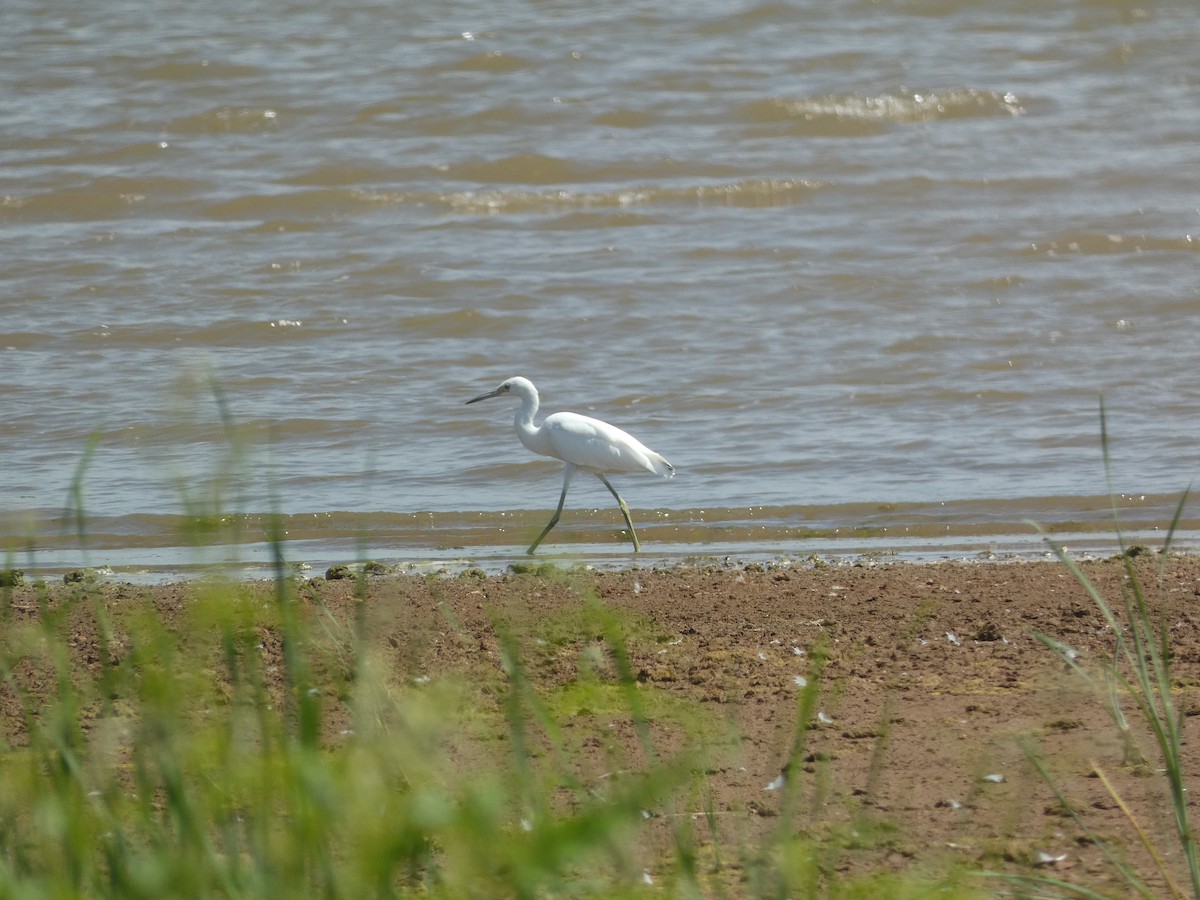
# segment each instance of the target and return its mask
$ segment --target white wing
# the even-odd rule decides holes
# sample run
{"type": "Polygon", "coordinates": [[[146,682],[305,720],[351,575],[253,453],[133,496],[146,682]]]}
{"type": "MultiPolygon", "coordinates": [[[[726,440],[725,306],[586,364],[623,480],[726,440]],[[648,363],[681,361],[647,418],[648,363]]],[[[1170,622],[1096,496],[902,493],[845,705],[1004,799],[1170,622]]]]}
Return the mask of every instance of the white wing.
{"type": "Polygon", "coordinates": [[[540,427],[542,448],[537,451],[576,465],[582,470],[593,473],[639,472],[645,471],[670,477],[675,471],[668,461],[622,430],[600,420],[570,412],[561,412],[547,417],[540,427]]]}

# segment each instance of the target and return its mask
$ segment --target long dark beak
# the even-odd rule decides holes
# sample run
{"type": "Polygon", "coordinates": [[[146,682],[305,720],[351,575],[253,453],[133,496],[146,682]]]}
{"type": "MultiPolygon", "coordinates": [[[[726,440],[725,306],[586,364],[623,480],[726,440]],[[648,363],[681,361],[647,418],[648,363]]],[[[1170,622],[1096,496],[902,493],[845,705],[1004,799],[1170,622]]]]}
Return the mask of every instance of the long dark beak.
{"type": "Polygon", "coordinates": [[[505,390],[501,387],[467,401],[466,402],[467,405],[483,400],[492,398],[500,395],[505,390]]]}

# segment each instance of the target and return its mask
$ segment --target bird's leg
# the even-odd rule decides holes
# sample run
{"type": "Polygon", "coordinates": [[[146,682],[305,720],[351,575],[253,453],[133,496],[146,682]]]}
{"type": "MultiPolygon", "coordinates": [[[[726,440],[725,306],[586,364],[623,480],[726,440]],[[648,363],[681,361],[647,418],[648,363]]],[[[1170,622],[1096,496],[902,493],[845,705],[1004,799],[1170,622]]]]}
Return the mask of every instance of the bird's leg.
{"type": "Polygon", "coordinates": [[[557,509],[548,523],[539,535],[527,550],[527,555],[533,555],[537,547],[557,523],[559,521],[566,494],[566,489],[564,488],[561,494],[557,509]]]}
{"type": "Polygon", "coordinates": [[[564,472],[564,481],[557,508],[550,521],[527,550],[527,555],[533,555],[536,549],[546,536],[559,521],[567,493],[568,488],[575,471],[575,466],[568,464],[564,472]]]}
{"type": "Polygon", "coordinates": [[[625,520],[629,529],[633,544],[635,553],[640,552],[640,546],[628,507],[619,494],[603,474],[596,475],[604,484],[617,500],[625,520]]]}

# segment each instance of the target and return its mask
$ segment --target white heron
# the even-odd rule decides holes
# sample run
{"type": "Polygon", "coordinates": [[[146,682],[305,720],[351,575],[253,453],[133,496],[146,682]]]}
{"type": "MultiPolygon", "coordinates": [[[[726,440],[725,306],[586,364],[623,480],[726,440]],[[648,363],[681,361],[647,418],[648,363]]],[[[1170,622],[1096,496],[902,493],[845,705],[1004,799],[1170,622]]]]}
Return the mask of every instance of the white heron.
{"type": "Polygon", "coordinates": [[[675,468],[662,456],[646,447],[629,434],[603,421],[571,412],[558,412],[546,417],[540,426],[533,421],[539,406],[539,394],[531,381],[520,376],[507,379],[496,389],[467,401],[467,404],[511,394],[520,399],[521,405],[515,416],[514,425],[520,441],[532,452],[562,460],[565,464],[562,490],[555,514],[527,551],[530,556],[559,520],[570,483],[577,470],[596,475],[617,500],[630,532],[635,553],[641,550],[627,505],[607,478],[606,474],[645,471],[671,478],[675,468]]]}

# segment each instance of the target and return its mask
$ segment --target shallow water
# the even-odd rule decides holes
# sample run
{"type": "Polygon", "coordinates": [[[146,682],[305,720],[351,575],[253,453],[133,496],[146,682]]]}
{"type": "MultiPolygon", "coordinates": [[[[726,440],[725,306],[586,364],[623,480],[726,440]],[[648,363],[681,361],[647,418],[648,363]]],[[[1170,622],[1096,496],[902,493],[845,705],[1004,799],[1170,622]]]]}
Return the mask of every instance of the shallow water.
{"type": "MultiPolygon", "coordinates": [[[[142,4],[108,3],[103,15],[18,1],[0,9],[6,126],[0,149],[0,378],[6,389],[0,527],[10,550],[68,556],[81,540],[89,554],[157,553],[198,540],[251,539],[256,525],[220,526],[220,516],[286,514],[290,541],[351,540],[389,558],[490,554],[527,543],[558,498],[557,464],[529,456],[511,434],[511,408],[462,402],[518,372],[540,385],[545,410],[572,408],[622,425],[677,465],[675,480],[619,479],[647,548],[790,553],[852,532],[885,546],[903,538],[1029,536],[1028,518],[1090,533],[1109,527],[1098,406],[1106,401],[1115,492],[1130,499],[1136,527],[1165,527],[1196,468],[1200,218],[1200,71],[1193,62],[1200,24],[1189,5],[1083,2],[1052,10],[1021,2],[821,5],[812,3],[558,5],[457,3],[413,10],[378,3],[168,4],[147,18],[142,4]],[[84,525],[60,520],[63,508],[86,511],[84,525]]],[[[619,514],[598,482],[577,479],[557,540],[617,551],[619,514]]]]}

